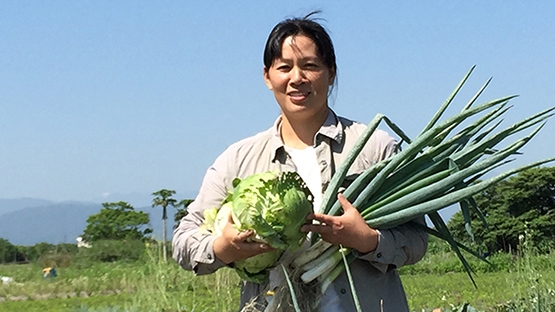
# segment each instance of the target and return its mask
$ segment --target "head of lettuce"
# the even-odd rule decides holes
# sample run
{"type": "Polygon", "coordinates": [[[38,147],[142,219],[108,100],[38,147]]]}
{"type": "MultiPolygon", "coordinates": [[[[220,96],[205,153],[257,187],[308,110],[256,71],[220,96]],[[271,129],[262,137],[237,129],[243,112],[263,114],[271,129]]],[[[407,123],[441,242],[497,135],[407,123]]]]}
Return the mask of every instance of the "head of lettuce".
{"type": "Polygon", "coordinates": [[[233,184],[234,189],[230,191],[221,208],[214,208],[206,210],[204,214],[205,218],[202,230],[220,236],[231,212],[234,225],[238,231],[251,230],[255,231],[252,240],[265,243],[271,246],[274,250],[243,260],[235,261],[235,270],[243,280],[261,283],[267,280],[270,269],[274,267],[285,250],[295,251],[302,245],[306,238],[306,233],[300,232],[300,227],[306,223],[306,216],[313,211],[313,197],[306,185],[296,172],[281,172],[270,171],[251,175],[243,179],[234,179],[233,184]]]}

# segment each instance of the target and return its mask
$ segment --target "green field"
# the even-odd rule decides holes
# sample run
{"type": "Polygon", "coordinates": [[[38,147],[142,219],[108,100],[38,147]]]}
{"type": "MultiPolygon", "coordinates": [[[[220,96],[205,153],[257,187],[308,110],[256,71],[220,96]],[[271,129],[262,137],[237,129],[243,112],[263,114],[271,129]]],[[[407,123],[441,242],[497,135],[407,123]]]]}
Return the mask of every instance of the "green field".
{"type": "MultiPolygon", "coordinates": [[[[0,276],[14,277],[14,282],[7,285],[0,284],[0,311],[35,311],[39,312],[60,311],[166,311],[236,311],[239,297],[239,279],[232,270],[224,269],[212,275],[199,277],[181,269],[172,260],[165,264],[152,255],[139,261],[127,263],[94,263],[86,265],[72,264],[65,268],[58,268],[58,277],[51,279],[43,279],[41,266],[34,264],[0,266],[0,276]]],[[[404,267],[401,272],[411,311],[430,311],[434,308],[452,309],[466,303],[480,311],[555,311],[555,254],[522,256],[495,255],[490,258],[492,265],[470,260],[477,272],[475,276],[476,289],[455,256],[449,252],[431,252],[417,265],[404,267]]]]}

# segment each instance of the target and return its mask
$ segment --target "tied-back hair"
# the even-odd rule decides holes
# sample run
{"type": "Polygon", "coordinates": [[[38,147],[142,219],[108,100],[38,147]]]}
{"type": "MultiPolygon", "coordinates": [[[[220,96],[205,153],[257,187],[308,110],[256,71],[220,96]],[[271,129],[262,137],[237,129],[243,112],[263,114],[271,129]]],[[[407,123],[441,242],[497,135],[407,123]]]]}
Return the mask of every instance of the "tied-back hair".
{"type": "Polygon", "coordinates": [[[263,57],[264,66],[267,69],[271,67],[274,61],[282,55],[282,45],[286,38],[292,36],[303,35],[311,39],[316,44],[318,56],[328,69],[331,75],[335,78],[337,73],[336,57],[334,47],[331,38],[325,28],[319,23],[322,19],[314,16],[322,13],[318,10],[312,12],[301,18],[297,17],[292,18],[288,18],[277,24],[270,33],[266,42],[263,57]]]}

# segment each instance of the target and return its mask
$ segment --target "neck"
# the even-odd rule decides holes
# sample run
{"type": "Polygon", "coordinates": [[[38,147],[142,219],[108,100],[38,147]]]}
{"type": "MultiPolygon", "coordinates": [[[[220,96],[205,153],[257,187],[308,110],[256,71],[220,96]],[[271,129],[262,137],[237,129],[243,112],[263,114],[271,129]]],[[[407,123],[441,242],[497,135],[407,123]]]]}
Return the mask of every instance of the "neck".
{"type": "Polygon", "coordinates": [[[314,137],[324,123],[329,113],[329,109],[326,109],[319,113],[320,114],[313,115],[307,118],[293,118],[296,116],[288,116],[282,113],[281,132],[281,136],[283,141],[286,146],[298,149],[303,149],[314,144],[314,137]]]}

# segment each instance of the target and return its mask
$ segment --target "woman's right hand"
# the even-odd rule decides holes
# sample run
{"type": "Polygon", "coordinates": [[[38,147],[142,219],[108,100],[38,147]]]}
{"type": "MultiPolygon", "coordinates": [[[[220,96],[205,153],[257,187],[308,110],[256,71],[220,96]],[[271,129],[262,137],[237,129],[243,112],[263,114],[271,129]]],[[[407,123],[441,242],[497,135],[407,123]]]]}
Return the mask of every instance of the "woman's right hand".
{"type": "Polygon", "coordinates": [[[256,255],[273,250],[273,248],[267,244],[247,240],[254,235],[254,231],[250,230],[240,232],[234,227],[232,218],[230,214],[221,235],[217,237],[213,244],[214,255],[225,264],[229,264],[235,261],[249,258],[256,255]]]}

